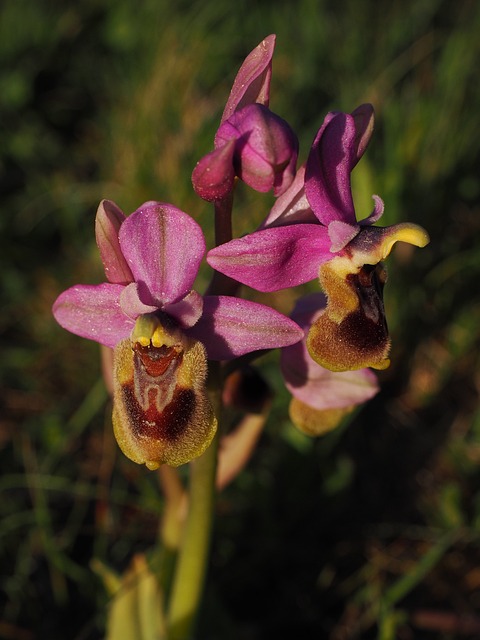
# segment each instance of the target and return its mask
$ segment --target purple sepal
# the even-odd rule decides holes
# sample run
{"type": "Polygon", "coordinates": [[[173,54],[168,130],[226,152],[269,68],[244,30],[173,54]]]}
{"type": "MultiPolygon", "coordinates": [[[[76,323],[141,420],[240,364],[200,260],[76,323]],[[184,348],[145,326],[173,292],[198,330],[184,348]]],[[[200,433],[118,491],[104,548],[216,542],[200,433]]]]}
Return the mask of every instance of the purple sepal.
{"type": "Polygon", "coordinates": [[[265,305],[229,296],[204,296],[204,302],[203,315],[196,325],[186,331],[186,334],[200,340],[205,345],[209,359],[216,360],[227,360],[253,351],[281,347],[295,343],[302,339],[303,332],[294,321],[265,305]]]}

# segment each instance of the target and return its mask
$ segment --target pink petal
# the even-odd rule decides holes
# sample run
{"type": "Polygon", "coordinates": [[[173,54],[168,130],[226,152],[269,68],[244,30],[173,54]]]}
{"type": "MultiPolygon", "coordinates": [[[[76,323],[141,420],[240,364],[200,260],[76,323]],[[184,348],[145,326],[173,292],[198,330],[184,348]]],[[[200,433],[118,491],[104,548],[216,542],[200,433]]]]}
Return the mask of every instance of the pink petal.
{"type": "Polygon", "coordinates": [[[215,146],[220,149],[227,141],[236,140],[234,163],[235,170],[240,179],[257,191],[266,192],[273,189],[275,196],[283,193],[291,183],[295,175],[298,152],[298,141],[295,134],[288,123],[263,105],[257,104],[250,104],[237,111],[220,126],[215,137],[215,146]]]}
{"type": "Polygon", "coordinates": [[[306,350],[304,341],[282,350],[281,359],[281,366],[287,388],[294,397],[313,408],[319,410],[346,408],[365,402],[377,394],[379,389],[375,375],[368,369],[343,372],[333,372],[323,368],[312,360],[306,350]]]}
{"type": "Polygon", "coordinates": [[[272,70],[272,60],[275,44],[275,35],[271,35],[266,38],[247,56],[239,70],[236,77],[222,116],[222,123],[232,115],[237,110],[248,104],[258,103],[268,106],[269,102],[270,83],[272,70]]]}
{"type": "Polygon", "coordinates": [[[111,201],[103,199],[98,208],[95,223],[95,231],[97,244],[99,248],[107,279],[112,283],[125,284],[133,281],[133,277],[120,248],[118,236],[120,228],[126,218],[123,213],[117,205],[111,201]]]}
{"type": "Polygon", "coordinates": [[[134,321],[127,317],[121,309],[119,300],[124,287],[118,284],[103,283],[99,285],[77,285],[64,292],[58,297],[53,306],[53,314],[58,323],[64,328],[73,333],[82,337],[93,340],[108,347],[113,347],[120,341],[129,336],[134,326],[134,321]]]}
{"type": "Polygon", "coordinates": [[[354,119],[351,115],[342,113],[329,113],[326,118],[313,143],[307,162],[305,182],[305,188],[307,197],[312,209],[322,224],[328,225],[332,221],[337,220],[351,224],[357,224],[351,190],[350,179],[351,172],[357,161],[356,150],[356,132],[354,119]]]}
{"type": "Polygon", "coordinates": [[[172,205],[158,202],[147,202],[126,219],[120,230],[120,246],[136,281],[145,285],[150,293],[153,302],[160,308],[167,304],[176,302],[182,298],[191,290],[201,261],[205,251],[205,242],[201,228],[191,217],[172,205]]]}
{"type": "Polygon", "coordinates": [[[318,277],[318,267],[324,262],[333,258],[335,254],[330,251],[330,239],[326,228],[318,224],[300,224],[261,230],[219,246],[208,252],[207,262],[216,270],[242,283],[265,293],[302,284],[318,277]]]}
{"type": "Polygon", "coordinates": [[[203,310],[203,297],[193,290],[178,302],[166,305],[163,310],[170,316],[176,319],[182,328],[188,328],[194,325],[198,321],[202,314],[203,310]]]}
{"type": "Polygon", "coordinates": [[[303,164],[298,170],[292,183],[286,191],[276,199],[275,203],[267,217],[259,227],[261,229],[297,223],[318,223],[318,220],[312,211],[305,194],[304,184],[305,168],[303,164]]]}
{"type": "Polygon", "coordinates": [[[227,360],[256,350],[276,348],[292,344],[302,339],[304,333],[295,322],[269,307],[256,303],[233,297],[223,296],[204,296],[204,314],[195,326],[187,330],[187,334],[203,342],[207,350],[208,358],[215,360],[227,360]]]}
{"type": "Polygon", "coordinates": [[[382,199],[377,195],[373,195],[372,197],[374,201],[374,208],[371,214],[366,218],[358,222],[362,226],[372,225],[380,219],[384,212],[384,203],[382,199]]]}
{"type": "Polygon", "coordinates": [[[360,232],[360,225],[353,225],[337,220],[333,220],[328,226],[328,234],[331,240],[331,251],[340,251],[360,232]]]}
{"type": "Polygon", "coordinates": [[[144,291],[142,296],[142,287],[141,283],[133,282],[126,286],[123,290],[120,296],[120,306],[125,315],[134,320],[139,316],[157,311],[157,307],[152,304],[148,304],[150,297],[148,291],[144,291]]]}

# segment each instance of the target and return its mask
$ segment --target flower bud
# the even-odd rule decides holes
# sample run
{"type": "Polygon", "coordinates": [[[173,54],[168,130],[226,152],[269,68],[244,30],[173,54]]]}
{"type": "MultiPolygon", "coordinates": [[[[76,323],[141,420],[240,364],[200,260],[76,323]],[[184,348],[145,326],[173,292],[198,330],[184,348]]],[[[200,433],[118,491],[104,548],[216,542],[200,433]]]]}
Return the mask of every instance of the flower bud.
{"type": "Polygon", "coordinates": [[[214,202],[223,199],[232,191],[235,178],[235,173],[233,165],[233,157],[235,149],[235,140],[231,139],[222,146],[201,158],[195,167],[192,176],[192,184],[197,195],[208,202],[214,202]]]}
{"type": "Polygon", "coordinates": [[[236,175],[252,188],[260,192],[267,192],[273,188],[275,197],[281,195],[291,184],[295,175],[298,152],[298,141],[293,131],[287,122],[272,112],[265,106],[258,104],[250,104],[235,113],[219,127],[215,140],[215,145],[218,150],[232,139],[236,140],[233,162],[236,175]]]}

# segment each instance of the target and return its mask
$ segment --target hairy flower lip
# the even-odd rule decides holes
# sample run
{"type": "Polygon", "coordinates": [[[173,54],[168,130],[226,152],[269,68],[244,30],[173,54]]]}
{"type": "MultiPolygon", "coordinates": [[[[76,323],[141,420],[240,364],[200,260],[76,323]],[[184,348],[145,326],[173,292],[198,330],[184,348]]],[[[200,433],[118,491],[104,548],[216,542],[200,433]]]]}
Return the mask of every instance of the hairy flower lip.
{"type": "Polygon", "coordinates": [[[201,455],[210,444],[217,429],[217,421],[206,390],[207,360],[205,348],[201,343],[186,336],[168,317],[151,314],[138,317],[130,339],[123,340],[115,347],[114,366],[114,400],[113,423],[115,435],[121,449],[128,458],[151,469],[157,469],[162,463],[177,467],[201,455]]]}
{"type": "MultiPolygon", "coordinates": [[[[307,350],[306,339],[296,344],[281,350],[281,368],[287,388],[293,396],[290,406],[290,416],[294,424],[307,435],[314,436],[322,435],[336,426],[342,418],[356,406],[372,398],[379,390],[378,383],[375,374],[368,369],[344,372],[333,372],[321,366],[313,360],[307,350]]],[[[307,334],[311,325],[324,313],[326,299],[323,293],[314,293],[300,298],[297,302],[291,316],[307,334]]]]}

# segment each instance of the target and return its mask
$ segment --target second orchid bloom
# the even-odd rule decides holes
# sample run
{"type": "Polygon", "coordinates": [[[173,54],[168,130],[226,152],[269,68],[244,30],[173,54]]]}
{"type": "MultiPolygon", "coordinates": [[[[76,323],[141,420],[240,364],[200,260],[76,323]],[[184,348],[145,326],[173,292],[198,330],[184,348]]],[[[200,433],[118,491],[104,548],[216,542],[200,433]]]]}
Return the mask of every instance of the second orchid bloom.
{"type": "Polygon", "coordinates": [[[372,105],[363,105],[350,114],[332,112],[328,114],[313,143],[305,168],[300,169],[290,187],[279,199],[259,230],[242,238],[233,240],[210,251],[207,260],[214,269],[260,291],[270,292],[302,284],[318,277],[327,298],[326,310],[313,323],[308,333],[307,346],[311,357],[322,366],[333,371],[357,370],[367,367],[382,369],[387,368],[390,345],[383,302],[383,288],[386,281],[386,272],[382,263],[396,242],[402,241],[421,247],[429,243],[428,234],[420,227],[409,222],[386,227],[373,226],[383,213],[383,201],[374,195],[374,210],[366,219],[357,222],[351,190],[350,174],[364,152],[372,134],[374,115],[372,105]]]}

